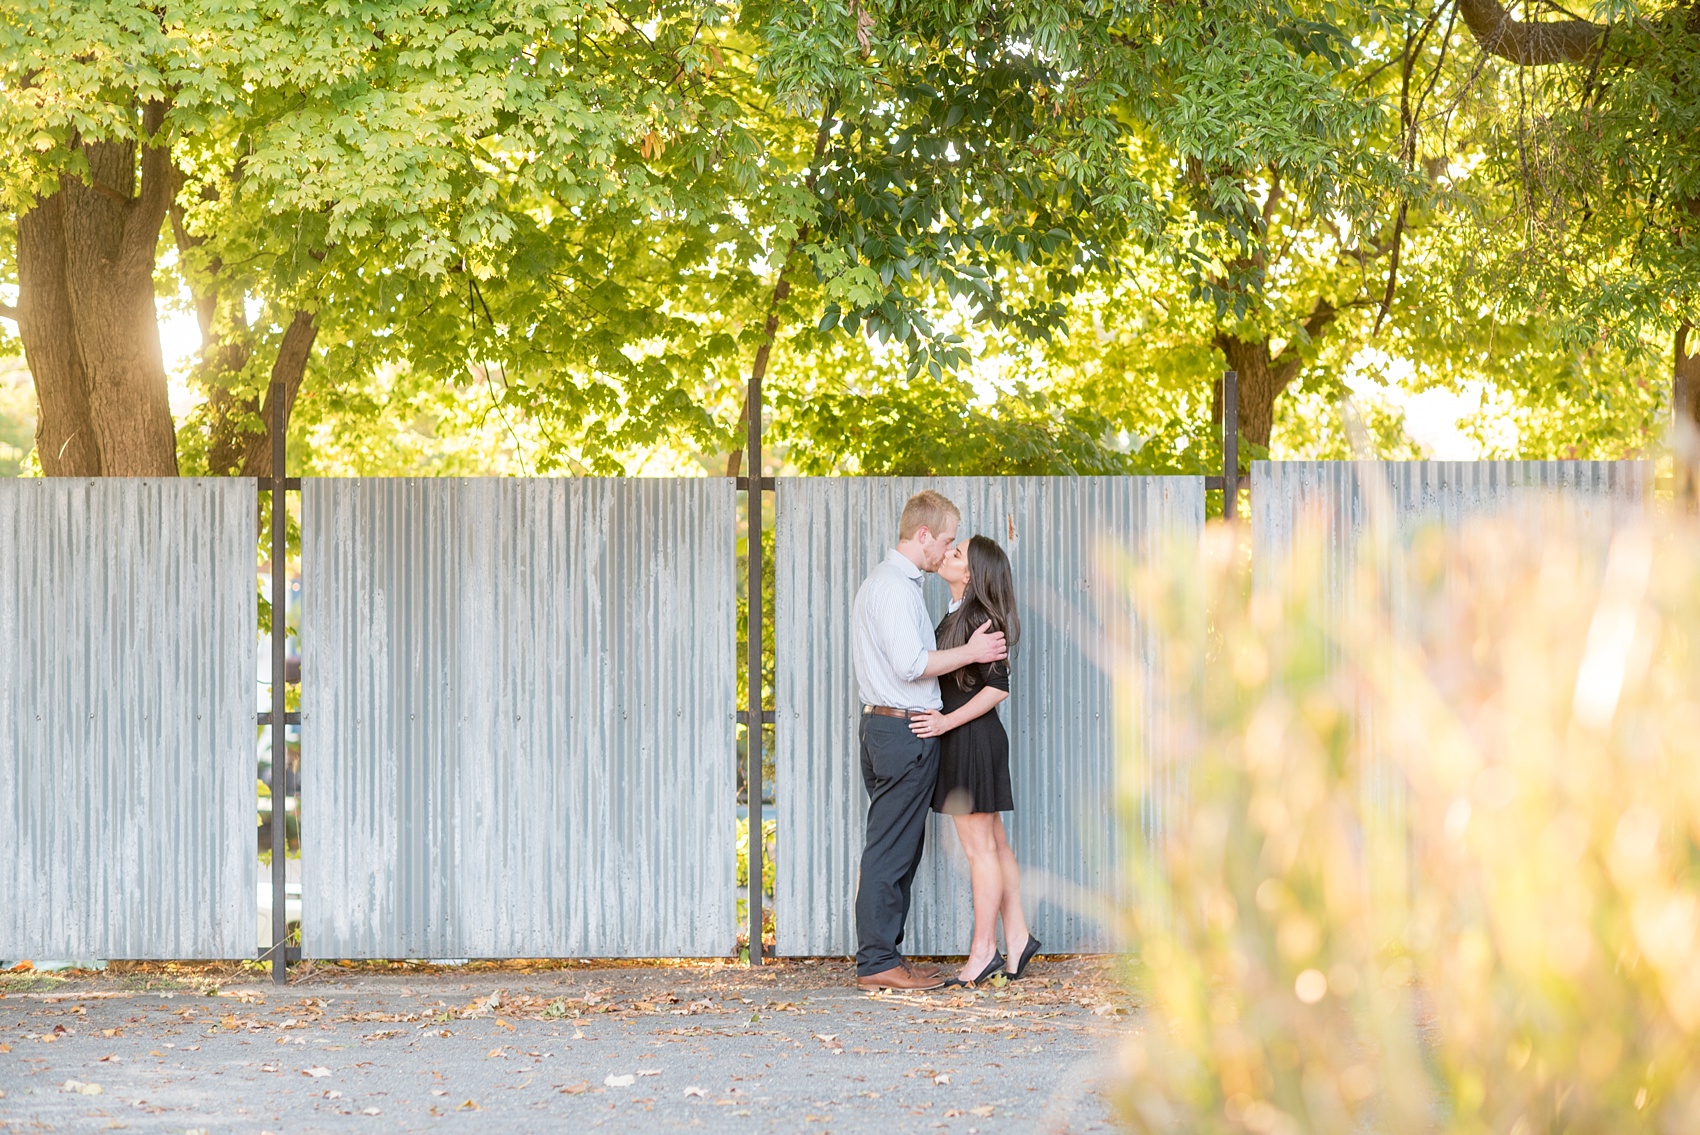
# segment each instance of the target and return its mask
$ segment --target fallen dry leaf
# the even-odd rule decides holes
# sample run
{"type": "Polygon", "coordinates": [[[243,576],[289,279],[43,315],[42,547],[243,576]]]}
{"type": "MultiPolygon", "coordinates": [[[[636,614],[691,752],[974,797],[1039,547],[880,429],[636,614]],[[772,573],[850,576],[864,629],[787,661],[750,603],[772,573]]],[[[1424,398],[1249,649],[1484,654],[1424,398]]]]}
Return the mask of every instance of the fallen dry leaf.
{"type": "Polygon", "coordinates": [[[0,1053],[7,1053],[11,1052],[10,1045],[0,1042],[0,1053]]]}
{"type": "Polygon", "coordinates": [[[612,1087],[629,1087],[633,1085],[635,1081],[635,1076],[631,1074],[618,1075],[611,1073],[604,1080],[605,1086],[612,1087]]]}
{"type": "Polygon", "coordinates": [[[835,1040],[837,1034],[814,1034],[815,1039],[819,1040],[826,1044],[831,1045],[835,1040]]]}
{"type": "Polygon", "coordinates": [[[331,1070],[323,1066],[316,1066],[300,1070],[303,1075],[317,1078],[332,1075],[331,1070]]]}
{"type": "Polygon", "coordinates": [[[932,1078],[932,1082],[936,1085],[946,1085],[950,1083],[950,1075],[945,1073],[939,1073],[932,1078]]]}
{"type": "Polygon", "coordinates": [[[662,1074],[662,1069],[639,1069],[635,1071],[637,1076],[658,1076],[662,1074]]]}
{"type": "Polygon", "coordinates": [[[430,1094],[434,1096],[443,1096],[447,1094],[447,1091],[443,1089],[431,1089],[430,1094]]]}
{"type": "Polygon", "coordinates": [[[514,1025],[503,1019],[497,1018],[494,1023],[498,1026],[511,1032],[513,1031],[517,1031],[514,1025]]]}
{"type": "Polygon", "coordinates": [[[339,1090],[328,1090],[323,1093],[323,1098],[330,1099],[338,1099],[342,1097],[343,1093],[339,1090]]]}
{"type": "Polygon", "coordinates": [[[581,1094],[590,1090],[590,1084],[586,1082],[579,1083],[565,1086],[561,1088],[561,1093],[572,1095],[581,1094]]]}
{"type": "Polygon", "coordinates": [[[983,1118],[989,1118],[993,1116],[994,1112],[994,1108],[989,1105],[984,1105],[968,1109],[970,1114],[983,1118]]]}
{"type": "Polygon", "coordinates": [[[707,1094],[703,1088],[697,1085],[689,1085],[682,1092],[685,1097],[693,1097],[706,1098],[707,1094]]]}
{"type": "Polygon", "coordinates": [[[482,1110],[480,1106],[473,1099],[466,1099],[456,1110],[471,1110],[473,1111],[482,1110]]]}
{"type": "Polygon", "coordinates": [[[368,1107],[370,1108],[363,1109],[361,1114],[372,1116],[374,1116],[382,1114],[381,1109],[374,1107],[368,1107]]]}
{"type": "Polygon", "coordinates": [[[63,1086],[63,1091],[87,1095],[97,1095],[102,1093],[103,1089],[99,1084],[74,1080],[66,1080],[63,1086]]]}

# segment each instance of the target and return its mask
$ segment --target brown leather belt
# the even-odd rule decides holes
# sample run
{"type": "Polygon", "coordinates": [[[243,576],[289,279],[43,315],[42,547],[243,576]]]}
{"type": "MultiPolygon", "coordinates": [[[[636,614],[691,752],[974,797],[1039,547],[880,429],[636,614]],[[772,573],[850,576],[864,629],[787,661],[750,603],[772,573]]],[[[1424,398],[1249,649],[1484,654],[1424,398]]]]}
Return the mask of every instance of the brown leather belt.
{"type": "Polygon", "coordinates": [[[864,714],[872,714],[904,719],[926,712],[925,710],[907,710],[884,706],[864,705],[863,710],[864,714]]]}

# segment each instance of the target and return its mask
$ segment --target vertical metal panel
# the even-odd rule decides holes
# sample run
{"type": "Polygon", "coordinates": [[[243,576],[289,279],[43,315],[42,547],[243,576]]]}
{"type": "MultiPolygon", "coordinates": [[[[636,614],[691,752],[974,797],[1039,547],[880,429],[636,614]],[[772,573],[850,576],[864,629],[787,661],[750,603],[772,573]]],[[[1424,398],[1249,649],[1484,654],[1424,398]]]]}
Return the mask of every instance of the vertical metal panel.
{"type": "MultiPolygon", "coordinates": [[[[1641,515],[1651,494],[1652,466],[1645,462],[1484,461],[1480,462],[1253,462],[1251,480],[1255,585],[1266,588],[1280,581],[1304,589],[1325,627],[1340,627],[1360,603],[1377,602],[1392,627],[1414,629],[1416,616],[1402,569],[1413,542],[1425,531],[1456,529],[1471,518],[1498,516],[1505,523],[1541,526],[1552,520],[1580,531],[1607,533],[1615,524],[1641,515]],[[1373,597],[1360,592],[1367,583],[1376,593],[1373,597]],[[1308,579],[1291,578],[1295,571],[1308,573],[1308,579]]],[[[1406,785],[1378,742],[1378,722],[1372,705],[1359,705],[1354,714],[1366,829],[1364,833],[1372,881],[1393,895],[1402,892],[1408,831],[1406,785]]],[[[1366,665],[1391,667],[1391,655],[1367,661],[1366,665]]],[[[1384,689],[1390,670],[1382,670],[1379,683],[1384,689]]]]}
{"type": "Polygon", "coordinates": [[[1404,542],[1425,524],[1454,525],[1468,517],[1501,512],[1514,505],[1545,499],[1561,503],[1569,513],[1586,522],[1639,512],[1651,495],[1652,466],[1646,462],[1484,461],[1475,462],[1254,462],[1252,466],[1252,516],[1257,570],[1265,573],[1283,563],[1307,517],[1320,519],[1329,544],[1327,563],[1333,567],[1348,565],[1373,526],[1385,523],[1387,532],[1404,542]]]}
{"type": "MultiPolygon", "coordinates": [[[[961,534],[986,533],[1005,547],[1014,568],[1024,636],[1012,665],[1012,696],[1005,704],[1016,810],[1005,819],[1020,863],[1033,931],[1053,951],[1091,951],[1117,945],[1096,904],[1117,897],[1118,834],[1115,825],[1118,770],[1110,679],[1095,664],[1081,630],[1095,615],[1093,560],[1102,543],[1119,544],[1149,558],[1171,537],[1197,539],[1205,516],[1202,478],[858,478],[782,479],[778,482],[775,545],[776,796],[779,803],[775,917],[779,955],[851,954],[857,949],[853,904],[865,823],[866,797],[860,778],[856,724],[860,713],[849,644],[851,602],[864,577],[895,542],[899,515],[907,497],[926,487],[945,493],[962,509],[961,534]]],[[[932,816],[903,949],[912,954],[961,953],[971,936],[971,900],[959,844],[947,817],[932,816]]],[[[1165,735],[1142,738],[1143,755],[1165,770],[1176,766],[1165,735]]],[[[1149,836],[1162,826],[1170,784],[1158,786],[1144,820],[1149,836]]],[[[948,591],[934,578],[926,589],[935,619],[943,614],[948,591]]]]}
{"type": "Polygon", "coordinates": [[[472,479],[309,481],[303,487],[303,953],[317,957],[715,956],[735,949],[735,674],[734,487],[729,479],[472,479]]]}
{"type": "MultiPolygon", "coordinates": [[[[1522,523],[1539,523],[1555,507],[1567,521],[1606,529],[1623,518],[1639,516],[1651,494],[1652,466],[1645,462],[1482,461],[1478,462],[1253,462],[1252,470],[1253,571],[1258,585],[1266,585],[1291,569],[1294,552],[1304,552],[1315,559],[1313,587],[1325,619],[1335,617],[1354,603],[1363,554],[1372,551],[1392,565],[1421,531],[1455,527],[1471,517],[1516,515],[1522,523]],[[1321,539],[1320,547],[1300,548],[1305,539],[1321,539]]],[[[1395,580],[1387,578],[1390,602],[1400,603],[1395,580]]]]}
{"type": "Polygon", "coordinates": [[[256,630],[256,486],[248,479],[113,479],[0,480],[0,958],[225,958],[253,956],[255,875],[254,679],[256,630]]]}

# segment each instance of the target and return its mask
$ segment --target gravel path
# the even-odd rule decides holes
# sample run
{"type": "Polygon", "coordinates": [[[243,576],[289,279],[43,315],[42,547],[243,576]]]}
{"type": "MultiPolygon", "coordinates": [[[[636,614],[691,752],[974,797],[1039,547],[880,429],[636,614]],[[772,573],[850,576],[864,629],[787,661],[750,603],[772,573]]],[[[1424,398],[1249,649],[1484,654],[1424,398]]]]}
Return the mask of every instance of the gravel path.
{"type": "Polygon", "coordinates": [[[1103,1094],[1133,1006],[1102,960],[1040,960],[1028,980],[997,990],[910,995],[860,993],[847,962],[787,962],[752,970],[728,964],[309,968],[282,990],[239,970],[189,972],[186,967],[140,968],[66,980],[0,974],[0,1131],[246,1132],[250,1133],[525,1131],[875,1133],[942,1130],[965,1133],[1110,1131],[1115,1127],[1103,1094]]]}

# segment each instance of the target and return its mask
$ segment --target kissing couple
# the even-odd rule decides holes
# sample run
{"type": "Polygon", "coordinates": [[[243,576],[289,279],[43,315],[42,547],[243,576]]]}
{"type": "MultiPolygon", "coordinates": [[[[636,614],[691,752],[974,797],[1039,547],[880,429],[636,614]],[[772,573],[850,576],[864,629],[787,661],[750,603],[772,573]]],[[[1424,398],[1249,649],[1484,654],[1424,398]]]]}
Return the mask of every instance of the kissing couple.
{"type": "Polygon", "coordinates": [[[1019,870],[1000,812],[1013,811],[1008,737],[995,708],[1009,697],[1009,657],[1020,635],[1010,562],[998,543],[982,534],[958,542],[959,508],[930,489],[912,497],[901,512],[896,545],[871,572],[855,596],[852,621],[853,660],[863,709],[859,724],[861,771],[869,799],[865,843],[856,898],[858,986],[870,989],[922,990],[1023,976],[1042,944],[1029,932],[1020,897],[1019,870]],[[950,815],[970,868],[974,920],[967,960],[954,977],[908,961],[899,951],[930,810],[950,815]],[[923,579],[935,571],[951,588],[950,610],[935,629],[924,604],[923,579]],[[995,929],[1001,916],[1008,959],[997,951],[995,929]]]}

